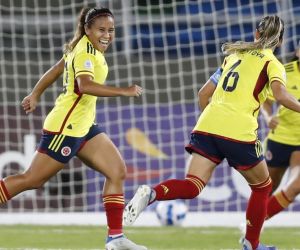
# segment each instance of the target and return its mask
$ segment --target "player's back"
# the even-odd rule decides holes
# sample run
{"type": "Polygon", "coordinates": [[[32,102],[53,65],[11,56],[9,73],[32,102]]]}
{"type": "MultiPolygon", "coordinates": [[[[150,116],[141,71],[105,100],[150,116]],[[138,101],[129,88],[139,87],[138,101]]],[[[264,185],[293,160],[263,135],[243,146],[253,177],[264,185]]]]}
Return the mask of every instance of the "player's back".
{"type": "Polygon", "coordinates": [[[217,86],[210,103],[201,115],[195,128],[197,130],[219,135],[241,141],[255,141],[257,136],[256,131],[258,127],[257,120],[260,104],[265,100],[270,90],[270,81],[277,80],[285,83],[285,71],[283,66],[276,58],[270,49],[264,50],[253,50],[242,53],[233,54],[224,59],[222,67],[222,73],[217,86]]]}

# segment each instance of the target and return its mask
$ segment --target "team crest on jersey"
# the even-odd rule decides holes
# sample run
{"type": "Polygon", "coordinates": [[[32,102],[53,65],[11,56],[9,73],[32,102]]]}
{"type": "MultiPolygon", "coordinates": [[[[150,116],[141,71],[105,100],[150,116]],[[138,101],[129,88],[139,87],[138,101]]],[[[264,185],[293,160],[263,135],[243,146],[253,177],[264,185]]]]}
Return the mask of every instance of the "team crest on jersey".
{"type": "Polygon", "coordinates": [[[273,156],[271,151],[269,150],[268,149],[265,155],[265,158],[270,161],[271,159],[272,161],[273,156]]]}
{"type": "Polygon", "coordinates": [[[93,66],[91,61],[90,60],[86,60],[84,63],[84,67],[87,69],[92,69],[92,65],[93,66]]]}
{"type": "Polygon", "coordinates": [[[71,148],[67,146],[63,147],[61,150],[61,154],[64,156],[69,156],[71,153],[71,148]]]}

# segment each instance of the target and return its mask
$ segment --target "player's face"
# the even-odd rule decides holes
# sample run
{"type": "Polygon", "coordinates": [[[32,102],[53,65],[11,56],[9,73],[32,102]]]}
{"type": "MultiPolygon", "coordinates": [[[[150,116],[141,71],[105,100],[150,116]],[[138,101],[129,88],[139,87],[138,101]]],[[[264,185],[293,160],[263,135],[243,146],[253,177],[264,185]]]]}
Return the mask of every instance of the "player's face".
{"type": "Polygon", "coordinates": [[[91,43],[93,44],[94,48],[102,52],[106,51],[106,50],[113,40],[115,35],[114,20],[111,16],[102,16],[97,18],[96,18],[91,27],[86,29],[86,33],[91,43]]]}

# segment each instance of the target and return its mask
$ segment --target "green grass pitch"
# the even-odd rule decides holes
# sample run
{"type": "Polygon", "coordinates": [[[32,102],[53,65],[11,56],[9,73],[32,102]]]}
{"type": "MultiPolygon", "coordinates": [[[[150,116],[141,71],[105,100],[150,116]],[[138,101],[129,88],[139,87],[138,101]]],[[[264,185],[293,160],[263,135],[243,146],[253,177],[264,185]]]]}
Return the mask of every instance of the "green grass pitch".
{"type": "MultiPolygon", "coordinates": [[[[0,250],[46,249],[50,250],[59,249],[79,250],[98,249],[104,249],[104,242],[106,235],[106,231],[105,227],[86,226],[29,226],[23,225],[9,226],[1,225],[0,232],[0,250]]],[[[240,234],[238,228],[202,227],[183,228],[177,227],[128,227],[124,229],[127,237],[136,242],[147,246],[149,250],[222,250],[228,250],[241,249],[238,241],[240,234]]],[[[262,235],[261,241],[267,243],[271,243],[277,246],[281,250],[300,250],[300,228],[266,228],[262,235]]]]}

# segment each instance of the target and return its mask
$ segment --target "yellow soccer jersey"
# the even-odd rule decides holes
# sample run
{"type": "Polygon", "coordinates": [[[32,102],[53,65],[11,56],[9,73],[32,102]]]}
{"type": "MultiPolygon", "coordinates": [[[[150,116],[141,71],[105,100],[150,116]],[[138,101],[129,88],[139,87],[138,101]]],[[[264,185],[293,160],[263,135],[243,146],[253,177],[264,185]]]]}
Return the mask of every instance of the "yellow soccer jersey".
{"type": "Polygon", "coordinates": [[[94,48],[86,36],[84,35],[72,51],[64,57],[65,62],[65,66],[63,80],[63,84],[64,90],[57,99],[54,107],[47,117],[44,123],[44,130],[54,133],[62,134],[75,137],[81,137],[85,135],[95,120],[96,108],[96,103],[97,97],[90,95],[80,93],[76,79],[80,75],[87,74],[93,77],[94,81],[100,84],[104,84],[108,71],[106,61],[102,53],[94,48]]]}
{"type": "Polygon", "coordinates": [[[285,84],[286,79],[284,66],[277,60],[269,48],[264,50],[254,50],[243,53],[232,54],[225,58],[222,67],[222,72],[217,86],[210,103],[205,109],[199,118],[194,130],[221,136],[234,140],[245,142],[254,142],[257,138],[257,134],[258,124],[257,120],[260,104],[265,101],[270,90],[270,83],[275,80],[285,84]]]}
{"type": "MultiPolygon", "coordinates": [[[[300,113],[293,111],[282,106],[280,106],[277,116],[278,116],[279,122],[278,126],[274,130],[269,132],[268,138],[274,141],[285,144],[292,145],[300,145],[300,113]]],[[[300,101],[300,80],[299,61],[294,61],[289,63],[285,64],[285,66],[287,77],[287,91],[300,101]]]]}

